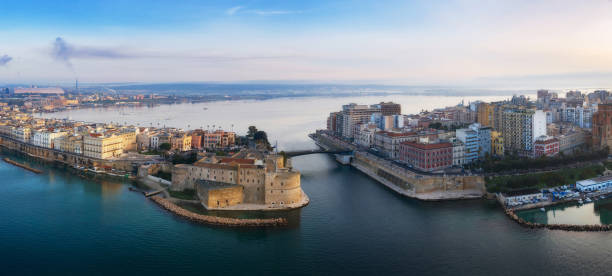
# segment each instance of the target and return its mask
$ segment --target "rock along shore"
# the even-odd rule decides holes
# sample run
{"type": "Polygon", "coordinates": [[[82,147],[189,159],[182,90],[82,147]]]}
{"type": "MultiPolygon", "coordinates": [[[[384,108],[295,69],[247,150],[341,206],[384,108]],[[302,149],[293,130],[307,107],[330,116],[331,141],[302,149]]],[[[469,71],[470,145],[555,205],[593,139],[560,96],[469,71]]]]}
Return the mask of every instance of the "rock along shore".
{"type": "Polygon", "coordinates": [[[7,163],[11,164],[13,165],[24,169],[41,175],[42,171],[31,167],[25,164],[19,163],[8,158],[4,158],[3,160],[7,163]]]}
{"type": "Polygon", "coordinates": [[[255,219],[242,219],[222,217],[204,215],[195,213],[185,209],[159,196],[154,196],[149,198],[163,208],[176,215],[191,221],[204,224],[234,227],[276,227],[288,225],[287,219],[283,218],[255,219]]]}
{"type": "Polygon", "coordinates": [[[580,231],[581,232],[589,232],[612,231],[612,225],[583,225],[561,224],[546,224],[529,222],[517,216],[512,209],[506,209],[505,213],[513,220],[520,224],[522,226],[534,229],[537,228],[544,228],[552,230],[580,231]]]}

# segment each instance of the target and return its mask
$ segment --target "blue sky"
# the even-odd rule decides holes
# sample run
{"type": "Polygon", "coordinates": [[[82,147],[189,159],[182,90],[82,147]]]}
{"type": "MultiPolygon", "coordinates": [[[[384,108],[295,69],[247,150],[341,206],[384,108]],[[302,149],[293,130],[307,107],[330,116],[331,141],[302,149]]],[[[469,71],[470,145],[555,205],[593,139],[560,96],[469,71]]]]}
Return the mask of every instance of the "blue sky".
{"type": "MultiPolygon", "coordinates": [[[[516,80],[529,76],[560,76],[593,74],[600,77],[612,72],[612,49],[608,46],[612,41],[612,2],[606,0],[576,1],[242,1],[21,1],[3,0],[0,7],[0,57],[4,57],[0,63],[0,82],[70,82],[78,77],[82,82],[125,82],[221,81],[226,82],[253,81],[289,81],[406,84],[470,84],[508,78],[516,80]]],[[[605,85],[609,77],[603,77],[601,82],[592,85],[605,85]]]]}

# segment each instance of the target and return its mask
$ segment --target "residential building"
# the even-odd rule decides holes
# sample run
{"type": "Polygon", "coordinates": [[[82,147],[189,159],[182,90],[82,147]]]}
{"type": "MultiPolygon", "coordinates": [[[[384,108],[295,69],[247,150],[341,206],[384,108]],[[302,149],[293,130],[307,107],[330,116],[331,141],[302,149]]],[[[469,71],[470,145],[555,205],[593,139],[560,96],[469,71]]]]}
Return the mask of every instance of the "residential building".
{"type": "Polygon", "coordinates": [[[479,157],[479,151],[480,145],[479,136],[478,132],[470,128],[463,129],[458,129],[456,132],[456,136],[464,145],[464,164],[468,164],[476,161],[479,157]]]}
{"type": "Polygon", "coordinates": [[[400,115],[401,113],[401,105],[396,103],[390,102],[381,102],[381,103],[374,105],[373,106],[379,109],[383,116],[400,115]]]}
{"type": "Polygon", "coordinates": [[[495,131],[491,131],[491,139],[492,155],[497,156],[504,156],[504,142],[503,137],[500,132],[495,131]]]}
{"type": "Polygon", "coordinates": [[[503,118],[502,133],[504,141],[504,147],[506,151],[515,151],[520,155],[531,156],[533,151],[533,144],[536,138],[543,135],[546,135],[546,114],[541,110],[518,108],[508,109],[503,112],[503,118]]]}
{"type": "Polygon", "coordinates": [[[31,138],[31,143],[37,146],[47,148],[54,148],[54,140],[57,138],[67,135],[67,133],[62,131],[57,130],[53,130],[41,129],[35,131],[31,138]]]}
{"type": "Polygon", "coordinates": [[[559,140],[550,136],[544,135],[539,137],[538,137],[534,143],[534,157],[536,158],[544,156],[550,157],[558,154],[560,149],[559,140]]]}
{"type": "Polygon", "coordinates": [[[380,107],[364,105],[359,105],[352,103],[347,105],[343,105],[342,117],[342,125],[341,136],[348,139],[354,138],[353,132],[355,124],[363,123],[367,123],[370,119],[373,113],[381,113],[380,107]]]}
{"type": "Polygon", "coordinates": [[[601,149],[605,147],[612,147],[612,104],[598,104],[598,111],[593,114],[592,121],[593,125],[592,126],[592,144],[595,149],[601,149]]]}
{"type": "Polygon", "coordinates": [[[171,136],[170,145],[171,143],[171,149],[174,150],[183,151],[187,151],[191,150],[191,143],[192,137],[189,135],[185,133],[175,133],[175,134],[171,136]]]}
{"type": "Polygon", "coordinates": [[[379,131],[374,134],[374,146],[385,156],[392,159],[398,159],[399,157],[400,143],[406,141],[414,141],[417,137],[416,133],[412,132],[405,133],[399,132],[379,131]]]}
{"type": "Polygon", "coordinates": [[[477,111],[477,122],[481,124],[482,126],[487,127],[493,127],[494,118],[495,114],[495,106],[491,104],[482,102],[478,104],[477,111]]]}
{"type": "Polygon", "coordinates": [[[452,165],[453,166],[461,167],[464,165],[465,159],[465,144],[455,137],[450,139],[450,143],[451,142],[453,146],[452,165]]]}
{"type": "Polygon", "coordinates": [[[32,132],[30,127],[20,126],[19,126],[12,129],[12,137],[17,140],[22,142],[29,143],[30,141],[31,136],[31,132],[32,132]]]}

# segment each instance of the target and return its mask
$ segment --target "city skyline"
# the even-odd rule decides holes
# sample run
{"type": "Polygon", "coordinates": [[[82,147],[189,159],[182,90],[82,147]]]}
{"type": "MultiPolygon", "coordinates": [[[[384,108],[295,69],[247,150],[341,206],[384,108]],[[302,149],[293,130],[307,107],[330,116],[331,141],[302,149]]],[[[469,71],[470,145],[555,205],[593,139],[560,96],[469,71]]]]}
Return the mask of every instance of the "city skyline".
{"type": "Polygon", "coordinates": [[[612,53],[606,46],[612,36],[612,2],[601,0],[585,4],[571,1],[509,2],[493,2],[445,1],[432,3],[421,1],[362,2],[338,1],[293,2],[283,1],[187,1],[178,6],[168,1],[95,2],[49,3],[42,1],[9,1],[3,4],[10,11],[0,19],[0,34],[4,42],[0,48],[0,83],[71,82],[77,78],[85,82],[181,82],[204,81],[235,82],[257,81],[390,84],[418,85],[510,86],[516,83],[543,87],[571,85],[612,86],[612,72],[608,69],[612,53]]]}

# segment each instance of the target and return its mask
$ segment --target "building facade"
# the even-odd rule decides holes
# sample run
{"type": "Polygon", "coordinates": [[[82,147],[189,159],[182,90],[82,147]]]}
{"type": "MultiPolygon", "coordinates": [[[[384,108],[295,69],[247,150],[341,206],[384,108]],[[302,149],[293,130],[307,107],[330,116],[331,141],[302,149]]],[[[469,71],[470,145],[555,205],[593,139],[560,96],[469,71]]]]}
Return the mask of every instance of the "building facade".
{"type": "Polygon", "coordinates": [[[402,142],[400,146],[400,161],[410,164],[415,168],[424,171],[437,171],[453,166],[453,144],[447,142],[431,143],[402,142]]]}

